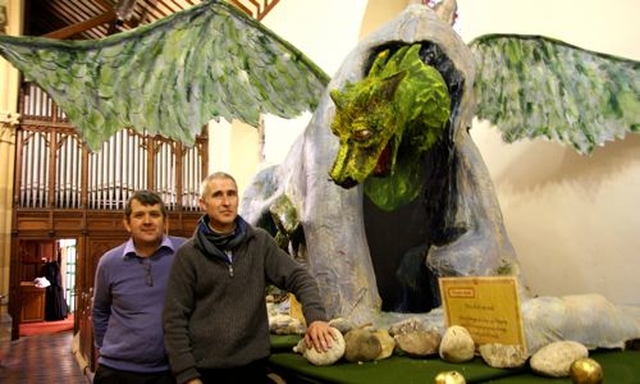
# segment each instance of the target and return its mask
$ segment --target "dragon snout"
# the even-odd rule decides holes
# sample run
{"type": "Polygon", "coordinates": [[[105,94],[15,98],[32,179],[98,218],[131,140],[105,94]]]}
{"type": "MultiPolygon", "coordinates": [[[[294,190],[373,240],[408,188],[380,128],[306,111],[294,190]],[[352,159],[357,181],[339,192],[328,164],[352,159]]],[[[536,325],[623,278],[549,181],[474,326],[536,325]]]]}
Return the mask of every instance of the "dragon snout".
{"type": "Polygon", "coordinates": [[[334,166],[329,173],[330,179],[332,181],[337,185],[343,188],[348,189],[353,187],[357,185],[358,181],[351,177],[346,174],[346,172],[340,172],[341,168],[334,166]]]}
{"type": "Polygon", "coordinates": [[[357,181],[349,177],[348,177],[343,180],[337,181],[339,180],[334,180],[334,184],[335,183],[343,188],[348,189],[349,189],[357,185],[358,183],[357,181]]]}
{"type": "Polygon", "coordinates": [[[329,172],[330,179],[337,185],[345,189],[349,189],[354,187],[363,182],[371,171],[371,167],[365,161],[370,158],[366,152],[359,150],[357,146],[349,145],[341,145],[333,165],[329,172]]]}
{"type": "Polygon", "coordinates": [[[351,177],[339,175],[339,173],[334,172],[330,172],[330,179],[328,180],[332,181],[337,185],[343,188],[348,189],[352,188],[358,184],[358,181],[357,181],[351,177]]]}

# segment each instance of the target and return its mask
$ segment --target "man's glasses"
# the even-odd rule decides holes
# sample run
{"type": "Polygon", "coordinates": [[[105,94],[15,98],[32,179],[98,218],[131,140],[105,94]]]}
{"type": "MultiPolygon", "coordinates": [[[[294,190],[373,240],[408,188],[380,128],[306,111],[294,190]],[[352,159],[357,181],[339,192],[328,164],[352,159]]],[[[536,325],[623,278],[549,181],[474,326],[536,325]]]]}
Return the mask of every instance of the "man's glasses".
{"type": "Polygon", "coordinates": [[[153,283],[152,266],[151,261],[147,258],[143,258],[139,260],[144,269],[145,273],[146,284],[150,287],[153,287],[153,283]]]}

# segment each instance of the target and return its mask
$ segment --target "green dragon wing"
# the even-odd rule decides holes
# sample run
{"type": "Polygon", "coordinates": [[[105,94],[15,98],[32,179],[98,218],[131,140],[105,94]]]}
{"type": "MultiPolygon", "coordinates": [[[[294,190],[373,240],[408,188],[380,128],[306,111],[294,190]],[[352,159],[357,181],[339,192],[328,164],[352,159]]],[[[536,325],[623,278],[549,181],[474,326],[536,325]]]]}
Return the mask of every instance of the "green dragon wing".
{"type": "Polygon", "coordinates": [[[586,50],[560,41],[540,36],[508,35],[485,35],[469,43],[476,62],[476,74],[474,87],[477,103],[477,116],[492,122],[503,131],[503,139],[509,143],[525,137],[532,138],[541,136],[573,146],[580,154],[591,154],[596,145],[603,145],[606,141],[624,137],[627,132],[638,132],[640,128],[640,62],[586,50]]]}
{"type": "Polygon", "coordinates": [[[35,37],[0,36],[0,54],[46,91],[61,108],[76,127],[82,140],[93,150],[121,128],[130,127],[137,131],[160,135],[192,145],[205,123],[214,118],[239,119],[256,126],[261,113],[271,113],[284,117],[293,117],[316,106],[330,78],[298,50],[271,31],[224,1],[206,1],[196,6],[135,30],[114,35],[99,40],[81,41],[65,41],[35,37]]]}

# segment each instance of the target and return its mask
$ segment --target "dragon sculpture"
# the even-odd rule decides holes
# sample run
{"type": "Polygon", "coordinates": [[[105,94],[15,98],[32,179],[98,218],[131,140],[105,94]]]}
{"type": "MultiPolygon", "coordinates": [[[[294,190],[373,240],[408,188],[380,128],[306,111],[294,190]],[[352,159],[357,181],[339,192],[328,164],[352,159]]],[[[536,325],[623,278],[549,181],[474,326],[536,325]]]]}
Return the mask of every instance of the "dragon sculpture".
{"type": "Polygon", "coordinates": [[[357,323],[385,324],[416,316],[429,325],[443,327],[443,315],[435,282],[439,276],[515,276],[520,283],[524,322],[529,349],[534,350],[555,339],[571,339],[592,347],[613,347],[640,336],[640,308],[615,306],[599,295],[532,298],[528,293],[484,163],[468,132],[474,115],[491,120],[505,132],[505,140],[544,136],[573,146],[579,153],[590,153],[595,146],[640,128],[640,79],[638,62],[586,50],[542,36],[487,35],[465,44],[450,26],[456,1],[445,0],[433,9],[416,3],[358,44],[331,80],[308,59],[284,40],[224,2],[210,0],[148,26],[95,41],[64,42],[32,37],[0,36],[0,53],[48,92],[63,109],[89,147],[95,149],[122,126],[159,134],[191,144],[204,123],[213,118],[241,119],[254,124],[260,114],[269,112],[290,118],[305,109],[316,109],[308,126],[291,149],[283,163],[258,173],[244,195],[240,213],[250,222],[273,230],[294,256],[304,261],[317,279],[331,317],[346,317],[357,323]],[[390,289],[377,287],[383,281],[395,281],[390,289]]]}

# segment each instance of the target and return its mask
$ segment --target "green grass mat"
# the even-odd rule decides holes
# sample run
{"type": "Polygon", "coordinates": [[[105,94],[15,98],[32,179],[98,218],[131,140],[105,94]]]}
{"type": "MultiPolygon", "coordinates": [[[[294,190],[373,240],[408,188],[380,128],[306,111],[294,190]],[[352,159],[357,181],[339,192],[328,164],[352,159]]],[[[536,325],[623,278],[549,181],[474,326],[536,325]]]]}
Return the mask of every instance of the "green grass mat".
{"type": "MultiPolygon", "coordinates": [[[[570,384],[571,380],[567,378],[560,379],[543,377],[533,374],[527,366],[520,369],[497,369],[489,367],[479,357],[468,363],[459,364],[447,363],[436,357],[423,359],[394,356],[388,359],[360,364],[341,361],[331,366],[317,367],[309,363],[301,356],[291,352],[291,348],[299,341],[299,336],[278,336],[272,338],[273,354],[269,361],[271,369],[286,378],[288,384],[306,383],[385,384],[425,384],[432,383],[436,375],[443,371],[455,370],[464,375],[467,383],[526,384],[570,384]]],[[[590,356],[602,365],[606,383],[619,384],[640,384],[640,351],[598,350],[591,352],[590,356]]]]}

